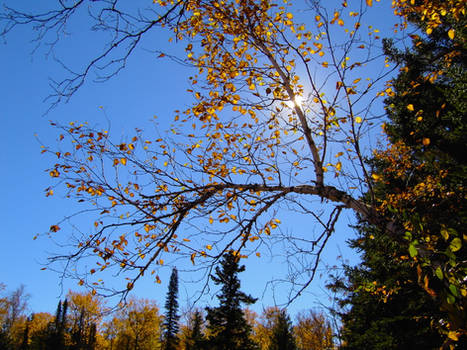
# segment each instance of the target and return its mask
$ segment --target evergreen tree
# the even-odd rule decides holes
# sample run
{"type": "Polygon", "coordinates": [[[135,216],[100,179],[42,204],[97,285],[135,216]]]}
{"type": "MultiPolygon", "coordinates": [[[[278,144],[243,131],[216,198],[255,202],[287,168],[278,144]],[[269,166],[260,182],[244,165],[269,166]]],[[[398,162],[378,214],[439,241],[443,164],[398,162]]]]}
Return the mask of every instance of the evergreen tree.
{"type": "MultiPolygon", "coordinates": [[[[379,173],[384,174],[379,186],[387,192],[381,203],[388,216],[396,218],[408,253],[412,268],[416,273],[416,280],[444,314],[434,314],[433,323],[449,335],[444,347],[455,346],[465,349],[467,338],[467,290],[465,262],[467,258],[465,227],[467,223],[467,158],[464,150],[467,143],[467,49],[467,20],[465,15],[456,18],[451,10],[466,11],[466,3],[459,2],[455,8],[451,7],[428,37],[413,36],[413,48],[408,51],[400,51],[386,43],[386,54],[393,60],[404,66],[397,78],[393,81],[394,93],[386,101],[390,121],[385,128],[396,152],[387,151],[376,156],[374,160],[379,173]]],[[[414,14],[409,18],[415,26],[424,31],[428,30],[426,17],[414,9],[414,14]]]]}
{"type": "Polygon", "coordinates": [[[280,310],[276,318],[274,326],[273,325],[271,344],[270,348],[267,350],[295,350],[297,349],[295,340],[293,334],[293,327],[290,318],[285,310],[280,310]]]}
{"type": "MultiPolygon", "coordinates": [[[[465,67],[467,61],[465,16],[455,19],[447,14],[428,37],[413,35],[414,44],[412,50],[400,51],[389,41],[385,41],[385,54],[403,67],[392,85],[393,91],[386,100],[389,121],[385,127],[391,143],[388,150],[378,153],[371,161],[376,176],[373,191],[374,199],[393,226],[393,233],[389,236],[384,223],[380,227],[363,223],[359,227],[359,237],[351,242],[352,246],[362,252],[362,264],[355,268],[346,267],[347,283],[338,282],[333,286],[346,292],[348,297],[340,302],[351,307],[343,316],[345,349],[359,349],[363,347],[377,349],[439,348],[445,336],[438,333],[435,327],[444,328],[443,332],[450,335],[444,345],[461,348],[465,347],[466,303],[465,267],[461,264],[466,261],[465,237],[461,237],[465,229],[467,215],[466,198],[467,192],[465,146],[467,142],[466,98],[467,78],[465,67]]],[[[426,25],[422,15],[414,11],[409,19],[425,33],[426,25]]]]}
{"type": "Polygon", "coordinates": [[[205,349],[206,344],[206,340],[204,335],[202,331],[203,322],[203,318],[202,313],[198,310],[196,310],[193,315],[191,322],[189,335],[187,339],[186,350],[200,350],[205,349]]]}
{"type": "Polygon", "coordinates": [[[68,303],[66,299],[63,303],[60,300],[57,306],[56,314],[53,323],[50,323],[48,327],[46,339],[46,348],[61,350],[65,349],[65,342],[66,320],[66,316],[68,307],[68,303]]]}
{"type": "Polygon", "coordinates": [[[177,335],[179,328],[178,322],[179,318],[178,311],[178,273],[176,268],[174,268],[171,275],[169,285],[166,301],[165,305],[166,311],[165,317],[163,325],[164,329],[164,350],[175,350],[177,346],[178,341],[178,337],[177,335]]]}
{"type": "Polygon", "coordinates": [[[257,348],[250,338],[251,328],[246,321],[244,314],[241,308],[241,304],[253,304],[257,300],[241,291],[240,290],[240,282],[237,275],[245,270],[245,266],[239,266],[239,256],[231,252],[224,255],[220,263],[222,267],[215,267],[216,275],[211,277],[216,285],[222,285],[221,292],[216,296],[219,300],[219,306],[214,308],[206,307],[207,315],[209,339],[208,341],[209,349],[218,350],[224,349],[233,350],[247,350],[257,348]]]}
{"type": "Polygon", "coordinates": [[[409,260],[397,261],[397,257],[404,253],[406,249],[382,230],[377,227],[361,224],[358,237],[350,242],[351,247],[361,252],[362,263],[356,267],[345,266],[345,274],[348,281],[337,281],[332,287],[347,296],[339,302],[344,309],[348,307],[347,312],[341,314],[343,326],[342,335],[343,345],[341,349],[351,350],[364,349],[384,350],[397,349],[438,349],[442,342],[442,338],[432,324],[434,319],[439,318],[439,309],[427,293],[418,285],[416,272],[410,265],[409,260]]]}

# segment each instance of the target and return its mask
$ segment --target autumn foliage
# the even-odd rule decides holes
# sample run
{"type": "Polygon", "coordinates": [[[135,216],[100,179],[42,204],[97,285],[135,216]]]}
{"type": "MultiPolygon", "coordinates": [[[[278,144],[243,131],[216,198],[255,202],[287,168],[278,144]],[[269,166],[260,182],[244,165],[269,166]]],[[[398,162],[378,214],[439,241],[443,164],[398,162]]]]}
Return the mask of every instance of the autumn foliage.
{"type": "MultiPolygon", "coordinates": [[[[171,43],[182,45],[183,55],[170,55],[163,46],[155,48],[159,60],[171,59],[190,67],[189,107],[174,110],[173,123],[166,134],[151,134],[138,129],[122,141],[106,131],[78,122],[67,125],[52,123],[59,131],[59,146],[44,146],[44,150],[58,159],[48,172],[55,182],[45,193],[49,196],[60,190],[83,205],[82,215],[95,229],[74,233],[71,254],[51,257],[51,264],[63,261],[72,269],[80,267],[91,255],[94,266],[79,276],[79,284],[88,285],[94,293],[110,290],[99,276],[105,269],[125,273],[126,280],[110,293],[126,295],[145,273],[160,284],[159,269],[181,255],[190,263],[210,271],[225,253],[232,250],[240,258],[263,254],[275,239],[286,242],[288,255],[304,254],[303,265],[291,267],[297,277],[292,282],[291,300],[300,294],[314,279],[322,252],[342,211],[351,208],[362,221],[378,227],[408,252],[396,258],[409,259],[421,285],[446,314],[444,333],[455,343],[465,334],[465,236],[462,232],[465,221],[465,170],[457,153],[447,150],[449,145],[460,146],[465,125],[465,102],[457,95],[439,93],[451,83],[465,90],[465,2],[459,1],[394,0],[392,12],[402,21],[393,28],[397,40],[381,42],[380,31],[367,22],[378,1],[307,1],[226,0],[222,1],[184,0],[176,1],[154,0],[150,15],[124,16],[116,1],[95,1],[97,26],[114,33],[105,50],[82,71],[55,85],[57,102],[69,98],[84,84],[91,70],[103,67],[103,77],[109,79],[125,67],[128,58],[147,31],[164,30],[171,43]],[[296,215],[316,223],[313,233],[284,234],[281,212],[296,215]],[[377,148],[375,140],[382,125],[389,139],[381,138],[382,147],[377,148]],[[438,223],[439,212],[454,211],[459,221],[445,217],[438,223]],[[412,42],[410,50],[400,51],[403,40],[412,42]],[[127,44],[123,55],[116,50],[127,44]]],[[[31,18],[33,24],[65,22],[81,3],[66,8],[61,2],[56,11],[31,18]]],[[[5,33],[21,23],[22,13],[9,9],[5,33]]],[[[65,221],[50,225],[49,235],[63,234],[65,221]]],[[[384,299],[397,291],[384,289],[384,299]]]]}

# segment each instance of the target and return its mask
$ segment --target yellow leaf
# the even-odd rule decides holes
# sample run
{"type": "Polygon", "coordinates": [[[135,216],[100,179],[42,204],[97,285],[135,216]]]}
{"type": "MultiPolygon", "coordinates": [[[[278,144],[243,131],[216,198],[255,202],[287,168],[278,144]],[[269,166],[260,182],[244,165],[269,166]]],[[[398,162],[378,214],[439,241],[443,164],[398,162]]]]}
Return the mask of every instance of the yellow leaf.
{"type": "Polygon", "coordinates": [[[454,29],[450,29],[448,32],[448,35],[451,40],[453,40],[455,36],[455,31],[454,29]]]}
{"type": "Polygon", "coordinates": [[[381,178],[380,176],[376,174],[373,174],[371,175],[374,180],[377,181],[381,178]]]}
{"type": "Polygon", "coordinates": [[[458,333],[454,331],[450,331],[448,334],[448,337],[453,340],[456,341],[458,341],[458,333]]]}
{"type": "Polygon", "coordinates": [[[293,18],[293,14],[291,13],[287,13],[287,15],[286,15],[288,19],[292,19],[293,18]]]}
{"type": "Polygon", "coordinates": [[[57,177],[61,174],[56,170],[58,169],[55,169],[53,170],[49,173],[51,177],[57,177]]]}
{"type": "Polygon", "coordinates": [[[322,65],[325,69],[326,68],[328,67],[328,62],[323,62],[322,65]]]}
{"type": "Polygon", "coordinates": [[[196,256],[196,252],[194,253],[192,253],[190,258],[193,265],[195,264],[195,261],[194,260],[196,256]]]}
{"type": "Polygon", "coordinates": [[[430,143],[431,142],[429,138],[423,138],[422,142],[424,146],[428,146],[430,143]]]}
{"type": "Polygon", "coordinates": [[[355,118],[355,122],[357,123],[361,123],[362,122],[362,118],[358,116],[355,118]]]}
{"type": "Polygon", "coordinates": [[[260,257],[261,255],[258,251],[256,254],[257,257],[260,257]]]}
{"type": "Polygon", "coordinates": [[[373,3],[373,0],[366,0],[366,4],[371,7],[373,3]]]}
{"type": "Polygon", "coordinates": [[[208,250],[212,250],[212,245],[206,245],[206,247],[208,250]]]}
{"type": "Polygon", "coordinates": [[[342,164],[343,163],[339,162],[335,165],[336,170],[339,171],[341,170],[342,164]]]}
{"type": "Polygon", "coordinates": [[[413,104],[408,104],[406,108],[410,111],[414,111],[414,107],[413,104]]]}
{"type": "Polygon", "coordinates": [[[430,35],[432,32],[433,31],[431,27],[428,27],[426,31],[427,35],[430,35]]]}

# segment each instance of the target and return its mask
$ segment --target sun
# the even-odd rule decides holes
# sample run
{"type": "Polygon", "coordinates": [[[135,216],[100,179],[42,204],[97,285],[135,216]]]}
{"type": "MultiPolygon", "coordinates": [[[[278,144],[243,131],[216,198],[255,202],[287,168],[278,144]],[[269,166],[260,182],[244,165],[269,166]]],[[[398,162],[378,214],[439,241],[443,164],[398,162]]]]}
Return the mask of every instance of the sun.
{"type": "Polygon", "coordinates": [[[304,100],[303,96],[296,94],[293,101],[291,100],[287,101],[286,104],[288,107],[292,109],[298,106],[299,107],[300,107],[304,104],[305,100],[304,100]]]}

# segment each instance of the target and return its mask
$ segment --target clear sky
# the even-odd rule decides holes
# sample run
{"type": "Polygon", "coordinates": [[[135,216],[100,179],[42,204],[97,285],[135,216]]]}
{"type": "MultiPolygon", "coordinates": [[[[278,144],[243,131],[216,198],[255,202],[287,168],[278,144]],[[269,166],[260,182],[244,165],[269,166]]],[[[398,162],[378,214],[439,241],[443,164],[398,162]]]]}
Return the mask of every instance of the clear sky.
{"type": "MultiPolygon", "coordinates": [[[[10,291],[23,283],[30,296],[30,309],[35,312],[44,311],[54,312],[57,302],[68,289],[80,290],[76,282],[65,280],[60,286],[60,275],[52,271],[41,271],[41,263],[45,263],[49,252],[58,250],[51,240],[44,238],[33,240],[34,234],[46,232],[50,226],[73,212],[76,208],[72,202],[64,199],[62,194],[46,198],[44,189],[51,184],[51,179],[45,170],[53,164],[53,158],[47,155],[41,155],[40,143],[55,145],[58,134],[50,125],[49,120],[56,120],[64,124],[70,121],[87,121],[104,129],[110,125],[114,135],[123,135],[136,127],[149,129],[154,115],[158,116],[161,129],[165,128],[173,118],[172,110],[189,106],[190,98],[184,99],[184,92],[188,86],[186,69],[167,60],[158,59],[154,53],[147,52],[157,45],[166,45],[167,38],[154,36],[144,42],[130,59],[127,68],[110,81],[100,84],[89,82],[75,94],[69,103],[60,105],[44,116],[49,104],[43,100],[50,94],[49,78],[62,78],[63,71],[43,46],[32,55],[35,44],[30,42],[33,37],[30,27],[19,27],[8,35],[0,45],[0,145],[0,182],[3,186],[0,215],[2,223],[0,234],[0,279],[10,291]]],[[[79,21],[69,26],[70,36],[57,46],[57,51],[67,63],[78,67],[97,51],[101,42],[87,32],[80,32],[83,24],[79,21]]],[[[246,291],[261,298],[265,283],[284,267],[279,265],[270,265],[267,259],[247,261],[247,270],[240,276],[246,291]]],[[[355,261],[355,256],[346,249],[344,241],[352,235],[347,225],[353,216],[349,216],[342,219],[335,240],[331,242],[326,254],[328,264],[334,264],[340,248],[346,257],[355,261]]],[[[316,307],[319,302],[327,303],[321,282],[311,286],[307,293],[290,307],[291,313],[311,307],[316,307]]],[[[137,286],[134,294],[157,300],[159,305],[163,305],[167,288],[168,270],[160,286],[146,281],[137,286]]],[[[191,277],[182,271],[180,299],[182,306],[186,297],[191,297],[199,285],[185,284],[191,277]]],[[[23,0],[7,0],[0,3],[33,11],[38,2],[23,0]]],[[[269,292],[264,299],[254,309],[260,313],[262,305],[273,305],[274,301],[269,292]]],[[[290,226],[295,227],[307,224],[298,222],[290,226]]],[[[210,297],[206,297],[200,306],[210,301],[210,297]]],[[[391,15],[386,12],[381,18],[391,15]]]]}

